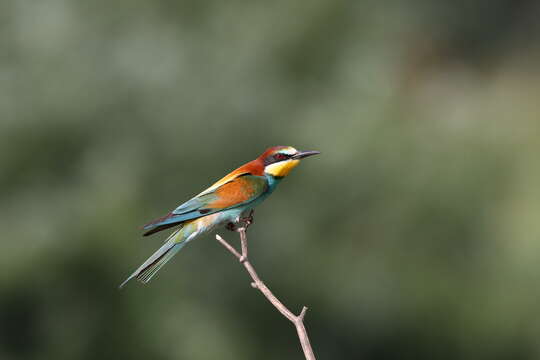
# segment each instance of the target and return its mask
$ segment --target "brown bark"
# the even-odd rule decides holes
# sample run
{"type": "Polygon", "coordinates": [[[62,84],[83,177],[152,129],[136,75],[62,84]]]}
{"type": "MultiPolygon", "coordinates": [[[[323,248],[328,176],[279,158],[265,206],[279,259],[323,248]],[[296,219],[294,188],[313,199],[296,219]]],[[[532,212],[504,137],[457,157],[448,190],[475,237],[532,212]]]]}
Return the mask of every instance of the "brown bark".
{"type": "Polygon", "coordinates": [[[306,360],[315,360],[315,358],[306,329],[304,323],[304,318],[308,307],[303,307],[299,315],[293,314],[270,290],[259,277],[254,268],[248,259],[248,249],[246,231],[247,226],[249,226],[249,221],[245,227],[241,227],[236,230],[240,235],[242,253],[240,253],[224,239],[220,235],[216,235],[216,239],[230,252],[237,258],[247,271],[253,280],[251,284],[252,287],[259,290],[275,308],[295,326],[302,349],[306,360]]]}

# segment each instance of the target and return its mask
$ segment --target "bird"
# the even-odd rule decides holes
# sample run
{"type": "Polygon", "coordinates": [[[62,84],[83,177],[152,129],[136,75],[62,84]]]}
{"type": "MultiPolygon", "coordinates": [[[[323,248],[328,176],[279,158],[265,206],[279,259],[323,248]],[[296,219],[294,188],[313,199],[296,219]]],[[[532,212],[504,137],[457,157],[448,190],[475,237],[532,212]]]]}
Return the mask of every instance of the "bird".
{"type": "Polygon", "coordinates": [[[143,225],[144,236],[148,236],[170,228],[176,228],[166,239],[164,244],[125,280],[118,288],[124,287],[131,279],[135,278],[144,284],[148,283],[161,268],[180,250],[188,243],[203,234],[224,225],[231,230],[235,230],[236,226],[247,219],[252,221],[253,209],[268,197],[282,180],[299,164],[301,159],[321,153],[317,151],[300,151],[291,146],[275,146],[267,149],[258,157],[234,170],[202,192],[177,207],[166,215],[143,225]]]}

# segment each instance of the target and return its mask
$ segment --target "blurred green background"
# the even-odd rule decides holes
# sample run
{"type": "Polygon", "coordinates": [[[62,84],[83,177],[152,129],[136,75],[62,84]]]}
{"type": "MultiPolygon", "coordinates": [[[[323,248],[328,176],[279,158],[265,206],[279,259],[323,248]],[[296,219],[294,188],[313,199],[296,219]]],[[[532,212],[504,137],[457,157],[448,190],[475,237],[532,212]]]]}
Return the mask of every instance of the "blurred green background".
{"type": "MultiPolygon", "coordinates": [[[[0,265],[0,359],[302,359],[294,328],[254,290],[241,266],[209,234],[187,246],[147,287],[134,283],[119,292],[116,286],[160,245],[166,233],[142,239],[139,225],[162,215],[273,144],[323,151],[323,155],[305,161],[257,211],[250,232],[252,262],[268,285],[293,311],[309,305],[306,322],[318,359],[540,359],[540,6],[538,1],[493,0],[489,1],[198,1],[11,0],[0,2],[0,265]]],[[[219,232],[236,243],[236,235],[225,230],[219,232]]]]}

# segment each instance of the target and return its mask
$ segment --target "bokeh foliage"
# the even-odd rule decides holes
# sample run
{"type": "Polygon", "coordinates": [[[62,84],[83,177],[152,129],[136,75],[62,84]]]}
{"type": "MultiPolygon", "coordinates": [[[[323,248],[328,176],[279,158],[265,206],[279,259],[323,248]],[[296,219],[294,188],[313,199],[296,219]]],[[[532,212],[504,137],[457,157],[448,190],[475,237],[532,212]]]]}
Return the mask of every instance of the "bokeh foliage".
{"type": "MultiPolygon", "coordinates": [[[[305,161],[258,210],[250,233],[252,261],[267,284],[292,308],[311,307],[306,319],[315,351],[321,359],[540,359],[540,221],[540,68],[540,7],[536,1],[284,1],[126,1],[10,0],[0,3],[0,216],[2,232],[0,255],[0,359],[301,359],[294,328],[249,287],[249,280],[232,257],[209,236],[192,243],[146,287],[133,284],[120,293],[115,287],[158,246],[164,235],[140,239],[139,225],[175,207],[233,168],[257,156],[266,147],[280,144],[323,151],[323,155],[305,161]]],[[[234,233],[220,232],[232,241],[234,233]]]]}

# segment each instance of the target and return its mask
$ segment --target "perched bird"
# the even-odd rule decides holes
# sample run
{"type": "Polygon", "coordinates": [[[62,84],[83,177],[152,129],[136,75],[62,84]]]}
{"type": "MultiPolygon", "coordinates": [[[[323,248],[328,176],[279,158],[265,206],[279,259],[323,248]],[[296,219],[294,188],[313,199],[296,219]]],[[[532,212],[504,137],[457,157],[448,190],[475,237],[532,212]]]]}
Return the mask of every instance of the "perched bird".
{"type": "Polygon", "coordinates": [[[159,269],[164,265],[181,249],[190,241],[202,234],[222,225],[232,228],[237,224],[272,192],[283,178],[287,176],[292,169],[298,165],[301,159],[319,153],[318,151],[299,151],[289,146],[276,146],[268,149],[256,159],[247,163],[233,171],[199,194],[176,208],[165,216],[144,225],[144,237],[172,227],[178,227],[167,239],[164,245],[160,248],[120,285],[120,289],[133,277],[144,283],[149,282],[159,269]]]}

